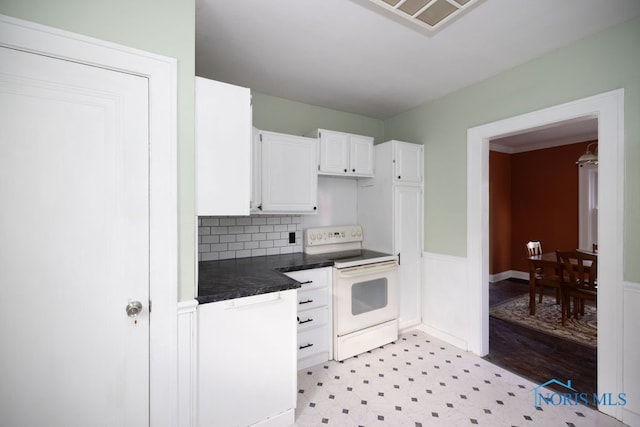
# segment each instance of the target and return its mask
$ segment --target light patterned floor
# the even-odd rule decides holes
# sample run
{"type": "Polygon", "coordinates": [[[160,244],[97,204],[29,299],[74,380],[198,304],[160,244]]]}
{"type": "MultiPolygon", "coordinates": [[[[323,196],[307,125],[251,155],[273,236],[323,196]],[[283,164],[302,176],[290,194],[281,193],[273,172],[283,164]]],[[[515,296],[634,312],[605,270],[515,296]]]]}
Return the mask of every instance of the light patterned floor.
{"type": "Polygon", "coordinates": [[[339,363],[332,361],[302,370],[298,374],[298,396],[295,426],[406,426],[410,427],[433,426],[467,426],[480,425],[496,427],[505,426],[623,426],[623,424],[606,415],[584,406],[555,406],[547,404],[536,408],[533,403],[534,394],[531,390],[538,385],[494,365],[474,355],[447,344],[418,331],[413,331],[403,335],[395,342],[339,363]]]}

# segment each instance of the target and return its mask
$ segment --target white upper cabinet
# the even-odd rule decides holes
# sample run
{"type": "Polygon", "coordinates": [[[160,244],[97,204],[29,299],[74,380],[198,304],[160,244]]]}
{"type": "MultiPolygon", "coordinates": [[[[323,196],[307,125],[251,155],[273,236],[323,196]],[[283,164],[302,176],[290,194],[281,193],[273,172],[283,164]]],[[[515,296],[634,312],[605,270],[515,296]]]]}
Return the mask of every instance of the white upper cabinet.
{"type": "Polygon", "coordinates": [[[260,195],[254,194],[254,203],[258,213],[297,213],[310,214],[317,213],[317,139],[264,131],[259,131],[256,143],[259,153],[256,157],[256,166],[253,172],[260,175],[260,195]]]}
{"type": "Polygon", "coordinates": [[[373,176],[374,172],[374,149],[373,138],[359,135],[350,135],[350,155],[349,159],[351,168],[350,173],[359,176],[373,176]]]}
{"type": "Polygon", "coordinates": [[[411,183],[422,184],[423,180],[423,146],[421,145],[397,141],[393,141],[394,181],[400,183],[411,183]]]}
{"type": "Polygon", "coordinates": [[[322,131],[322,136],[319,140],[319,152],[320,164],[319,173],[336,174],[346,174],[349,169],[349,156],[350,152],[349,148],[349,136],[338,132],[322,131]]]}
{"type": "Polygon", "coordinates": [[[251,158],[252,116],[251,97],[249,89],[207,79],[195,77],[195,99],[196,179],[196,215],[201,216],[224,215],[249,215],[251,194],[251,158]]]}
{"type": "Polygon", "coordinates": [[[322,129],[319,129],[312,132],[309,136],[319,139],[319,174],[326,175],[350,176],[357,177],[371,177],[374,173],[374,138],[370,137],[322,129]]]}

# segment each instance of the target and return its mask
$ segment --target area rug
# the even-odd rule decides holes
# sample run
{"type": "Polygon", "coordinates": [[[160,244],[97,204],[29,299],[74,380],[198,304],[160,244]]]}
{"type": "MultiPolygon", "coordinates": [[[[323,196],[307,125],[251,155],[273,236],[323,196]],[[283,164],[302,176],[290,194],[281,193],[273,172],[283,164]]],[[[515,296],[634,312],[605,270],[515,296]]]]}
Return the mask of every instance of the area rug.
{"type": "Polygon", "coordinates": [[[591,347],[597,347],[597,322],[596,307],[586,305],[584,315],[577,319],[572,317],[567,320],[565,328],[561,323],[561,306],[556,303],[555,297],[543,295],[543,300],[540,304],[536,294],[536,315],[529,315],[529,296],[525,295],[507,301],[489,308],[490,316],[513,323],[538,331],[569,340],[591,347]]]}

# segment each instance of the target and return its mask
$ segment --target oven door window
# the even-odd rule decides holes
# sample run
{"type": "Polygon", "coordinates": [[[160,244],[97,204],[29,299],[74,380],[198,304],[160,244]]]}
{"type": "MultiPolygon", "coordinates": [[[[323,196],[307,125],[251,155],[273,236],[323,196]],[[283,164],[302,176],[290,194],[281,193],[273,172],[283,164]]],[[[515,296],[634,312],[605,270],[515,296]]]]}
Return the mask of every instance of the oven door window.
{"type": "Polygon", "coordinates": [[[388,287],[387,278],[382,277],[371,280],[353,283],[351,287],[351,311],[353,316],[355,316],[386,307],[388,303],[388,287]]]}

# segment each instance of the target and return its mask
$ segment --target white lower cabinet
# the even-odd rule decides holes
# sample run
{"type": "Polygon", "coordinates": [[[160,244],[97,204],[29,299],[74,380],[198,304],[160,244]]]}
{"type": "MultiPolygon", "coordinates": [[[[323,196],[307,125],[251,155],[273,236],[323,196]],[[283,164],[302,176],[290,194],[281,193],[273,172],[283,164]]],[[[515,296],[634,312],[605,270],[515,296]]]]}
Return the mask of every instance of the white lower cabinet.
{"type": "Polygon", "coordinates": [[[297,353],[296,340],[297,290],[285,291],[198,305],[198,386],[197,423],[198,427],[229,426],[245,426],[263,422],[271,426],[285,426],[293,424],[296,401],[297,377],[296,365],[297,353]]]}
{"type": "Polygon", "coordinates": [[[286,273],[286,275],[301,283],[301,287],[298,291],[297,300],[297,358],[298,370],[306,368],[326,361],[332,358],[332,336],[331,307],[332,267],[304,270],[286,273]]]}

